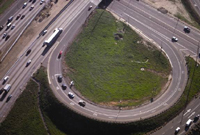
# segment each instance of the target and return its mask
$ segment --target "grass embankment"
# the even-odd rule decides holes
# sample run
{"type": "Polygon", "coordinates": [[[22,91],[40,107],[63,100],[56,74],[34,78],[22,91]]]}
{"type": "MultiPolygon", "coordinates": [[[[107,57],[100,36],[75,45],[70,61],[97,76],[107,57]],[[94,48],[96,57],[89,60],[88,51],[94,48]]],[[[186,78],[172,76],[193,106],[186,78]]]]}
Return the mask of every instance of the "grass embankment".
{"type": "MultiPolygon", "coordinates": [[[[16,101],[15,105],[14,106],[7,117],[4,122],[1,123],[0,130],[0,135],[9,135],[13,134],[18,135],[45,135],[46,133],[46,131],[43,124],[38,110],[37,99],[38,94],[37,96],[38,89],[37,84],[34,83],[36,82],[30,81],[24,91],[16,101]]],[[[12,100],[12,98],[11,98],[9,102],[13,101],[12,100]]]]}
{"type": "Polygon", "coordinates": [[[97,103],[109,103],[114,101],[116,106],[127,106],[138,105],[156,95],[159,93],[163,85],[167,82],[167,78],[171,68],[168,61],[159,50],[150,43],[145,41],[135,32],[125,24],[116,20],[109,12],[102,10],[96,10],[96,13],[91,18],[84,28],[81,34],[76,39],[74,43],[70,47],[67,53],[66,62],[70,70],[67,74],[71,80],[74,80],[76,89],[81,92],[81,94],[90,100],[97,103]],[[140,70],[144,67],[144,71],[140,70]]]}
{"type": "Polygon", "coordinates": [[[12,6],[12,2],[13,4],[15,0],[0,0],[0,14],[2,14],[11,4],[12,6]]]}

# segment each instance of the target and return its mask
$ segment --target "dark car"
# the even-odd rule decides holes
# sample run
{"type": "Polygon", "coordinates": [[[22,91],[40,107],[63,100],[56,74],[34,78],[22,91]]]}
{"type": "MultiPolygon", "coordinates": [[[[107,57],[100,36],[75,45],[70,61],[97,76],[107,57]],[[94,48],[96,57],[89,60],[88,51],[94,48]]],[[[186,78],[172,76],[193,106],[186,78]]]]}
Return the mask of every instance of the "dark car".
{"type": "Polygon", "coordinates": [[[2,38],[4,39],[7,35],[7,33],[4,33],[2,38]]]}
{"type": "Polygon", "coordinates": [[[60,50],[58,57],[59,58],[61,58],[61,56],[63,52],[61,51],[60,50]]]}
{"type": "Polygon", "coordinates": [[[10,35],[7,35],[5,39],[6,42],[10,37],[10,35]]]}
{"type": "Polygon", "coordinates": [[[0,25],[0,31],[4,28],[3,24],[1,27],[0,25]]]}
{"type": "Polygon", "coordinates": [[[58,82],[62,82],[62,76],[60,74],[57,79],[58,79],[58,82]]]}
{"type": "Polygon", "coordinates": [[[67,85],[66,84],[62,84],[62,88],[64,91],[67,87],[67,85]]]}
{"type": "Polygon", "coordinates": [[[21,20],[26,16],[24,15],[22,15],[21,18],[21,20]]]}
{"type": "Polygon", "coordinates": [[[89,12],[92,8],[92,6],[89,6],[88,10],[89,12]]]}
{"type": "Polygon", "coordinates": [[[33,0],[32,3],[35,3],[36,1],[37,0],[33,0]]]}
{"type": "Polygon", "coordinates": [[[7,24],[11,22],[13,20],[13,16],[12,16],[8,19],[7,24]]]}
{"type": "Polygon", "coordinates": [[[195,122],[199,120],[200,114],[199,114],[195,116],[194,119],[195,122]]]}
{"type": "Polygon", "coordinates": [[[186,26],[184,26],[184,30],[186,33],[190,33],[190,29],[186,26]]]}
{"type": "Polygon", "coordinates": [[[9,95],[7,98],[6,102],[8,102],[12,97],[12,95],[9,95]]]}
{"type": "Polygon", "coordinates": [[[26,57],[27,56],[30,54],[31,50],[30,48],[26,53],[26,57]]]}
{"type": "Polygon", "coordinates": [[[78,104],[83,107],[87,104],[82,100],[79,100],[78,104]]]}
{"type": "Polygon", "coordinates": [[[19,14],[16,18],[17,21],[21,16],[21,14],[19,14]]]}

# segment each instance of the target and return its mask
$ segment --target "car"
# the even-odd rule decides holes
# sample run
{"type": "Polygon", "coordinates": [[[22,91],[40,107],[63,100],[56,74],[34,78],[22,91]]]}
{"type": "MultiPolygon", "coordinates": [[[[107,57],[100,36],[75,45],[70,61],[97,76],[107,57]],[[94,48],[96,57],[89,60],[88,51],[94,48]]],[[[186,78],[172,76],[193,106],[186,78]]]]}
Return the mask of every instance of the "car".
{"type": "Polygon", "coordinates": [[[9,76],[5,76],[3,80],[3,83],[4,85],[9,78],[9,76]]]}
{"type": "Polygon", "coordinates": [[[11,26],[12,24],[10,22],[8,25],[7,23],[7,27],[6,30],[8,30],[11,26]]]}
{"type": "Polygon", "coordinates": [[[6,102],[8,102],[12,97],[12,95],[9,95],[7,98],[6,102]]]}
{"type": "Polygon", "coordinates": [[[30,54],[31,50],[30,48],[26,53],[26,57],[27,56],[30,54]]]}
{"type": "Polygon", "coordinates": [[[58,82],[62,82],[62,78],[63,78],[60,74],[57,79],[58,79],[58,82]]]}
{"type": "Polygon", "coordinates": [[[44,36],[47,32],[47,30],[44,30],[42,34],[44,36]]]}
{"type": "Polygon", "coordinates": [[[21,16],[21,14],[19,14],[16,18],[17,21],[21,16]]]}
{"type": "Polygon", "coordinates": [[[72,100],[75,96],[72,92],[69,92],[68,95],[72,100]]]}
{"type": "Polygon", "coordinates": [[[186,26],[184,26],[184,30],[186,33],[190,33],[190,29],[186,26]]]}
{"type": "Polygon", "coordinates": [[[82,101],[84,100],[79,100],[78,104],[83,107],[86,105],[86,102],[82,101]]]}
{"type": "Polygon", "coordinates": [[[0,27],[0,32],[4,27],[2,24],[0,27]]]}
{"type": "Polygon", "coordinates": [[[186,127],[188,127],[192,124],[193,120],[189,119],[186,123],[186,127]]]}
{"type": "Polygon", "coordinates": [[[27,6],[27,2],[26,1],[23,5],[22,9],[23,9],[27,6]]]}
{"type": "Polygon", "coordinates": [[[32,0],[29,0],[29,2],[32,2],[32,0]]]}
{"type": "Polygon", "coordinates": [[[14,24],[11,26],[11,30],[15,28],[15,24],[14,24]]]}
{"type": "Polygon", "coordinates": [[[40,5],[42,5],[44,1],[45,0],[41,0],[40,3],[40,5]]]}
{"type": "Polygon", "coordinates": [[[62,86],[61,86],[64,91],[67,87],[67,85],[66,84],[62,84],[62,86]]]}
{"type": "Polygon", "coordinates": [[[92,6],[89,6],[88,10],[89,12],[92,8],[92,6]]]}
{"type": "Polygon", "coordinates": [[[177,135],[180,130],[180,127],[177,127],[175,131],[175,135],[176,133],[177,135]]]}
{"type": "Polygon", "coordinates": [[[197,121],[199,119],[200,115],[199,113],[198,116],[197,114],[194,118],[194,121],[197,121]]]}
{"type": "Polygon", "coordinates": [[[26,16],[24,15],[22,15],[21,18],[21,20],[26,16]]]}
{"type": "Polygon", "coordinates": [[[64,51],[60,51],[58,57],[59,58],[60,58],[63,52],[64,51]]]}
{"type": "Polygon", "coordinates": [[[7,19],[7,24],[11,22],[13,20],[13,16],[12,16],[10,17],[9,17],[8,21],[7,19]]]}
{"type": "Polygon", "coordinates": [[[30,65],[31,64],[31,60],[28,60],[26,64],[26,67],[30,65]]]}
{"type": "Polygon", "coordinates": [[[10,35],[7,35],[5,39],[6,42],[10,37],[10,35]]]}
{"type": "Polygon", "coordinates": [[[177,42],[178,41],[178,37],[177,39],[174,35],[172,38],[172,42],[177,42]]]}
{"type": "Polygon", "coordinates": [[[32,3],[35,3],[36,1],[37,0],[33,0],[32,3]]]}
{"type": "Polygon", "coordinates": [[[7,35],[7,33],[4,33],[2,38],[5,38],[7,35]]]}
{"type": "Polygon", "coordinates": [[[32,5],[29,10],[30,12],[34,7],[34,5],[32,5]]]}

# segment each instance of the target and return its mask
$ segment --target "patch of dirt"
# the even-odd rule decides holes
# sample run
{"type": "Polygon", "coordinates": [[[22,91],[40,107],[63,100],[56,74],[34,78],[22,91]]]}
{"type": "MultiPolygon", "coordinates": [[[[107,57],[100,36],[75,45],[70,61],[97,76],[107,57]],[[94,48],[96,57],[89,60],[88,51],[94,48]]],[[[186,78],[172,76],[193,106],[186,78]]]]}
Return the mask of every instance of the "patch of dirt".
{"type": "MultiPolygon", "coordinates": [[[[37,36],[38,36],[42,29],[44,29],[47,24],[56,16],[59,12],[69,1],[63,0],[59,0],[56,4],[53,2],[52,2],[46,6],[44,10],[42,10],[42,11],[30,25],[25,31],[21,37],[13,48],[4,60],[0,65],[0,78],[2,78],[5,74],[15,62],[20,55],[24,52],[37,36]]],[[[8,48],[5,48],[1,51],[5,52],[8,48]]],[[[13,41],[9,44],[11,44],[15,41],[13,41]]]]}
{"type": "Polygon", "coordinates": [[[188,21],[192,22],[191,17],[190,19],[189,15],[184,7],[184,6],[181,2],[181,0],[142,0],[146,3],[154,7],[159,10],[161,10],[161,12],[167,12],[167,10],[169,14],[175,15],[179,14],[186,18],[188,21]]]}

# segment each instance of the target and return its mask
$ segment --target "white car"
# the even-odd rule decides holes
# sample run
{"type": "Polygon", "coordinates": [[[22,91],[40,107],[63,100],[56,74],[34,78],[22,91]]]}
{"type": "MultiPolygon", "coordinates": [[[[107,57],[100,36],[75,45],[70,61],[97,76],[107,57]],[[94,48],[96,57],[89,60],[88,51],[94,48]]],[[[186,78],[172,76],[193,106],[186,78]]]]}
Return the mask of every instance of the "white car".
{"type": "Polygon", "coordinates": [[[193,120],[189,119],[186,123],[187,128],[188,127],[192,124],[193,120]]]}
{"type": "Polygon", "coordinates": [[[27,2],[24,3],[22,8],[25,8],[27,6],[27,2]]]}
{"type": "Polygon", "coordinates": [[[71,92],[69,92],[68,95],[70,98],[74,98],[76,96],[71,92]]]}
{"type": "Polygon", "coordinates": [[[180,127],[177,127],[175,131],[175,135],[176,134],[180,131],[180,127]]]}
{"type": "Polygon", "coordinates": [[[47,32],[47,30],[44,30],[42,34],[44,36],[47,32]]]}
{"type": "Polygon", "coordinates": [[[4,83],[9,79],[9,76],[5,76],[3,80],[3,84],[4,83]]]}
{"type": "Polygon", "coordinates": [[[30,65],[31,61],[32,60],[28,60],[26,66],[26,67],[30,65]]]}
{"type": "Polygon", "coordinates": [[[15,24],[14,24],[11,26],[11,30],[15,28],[15,24]]]}
{"type": "Polygon", "coordinates": [[[173,43],[174,42],[177,42],[178,40],[179,39],[174,36],[172,38],[173,43]]]}

